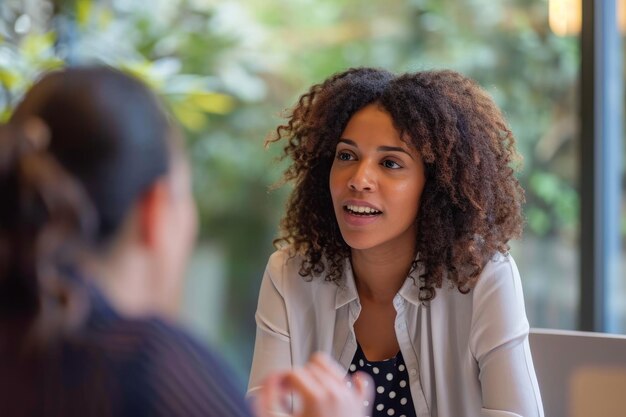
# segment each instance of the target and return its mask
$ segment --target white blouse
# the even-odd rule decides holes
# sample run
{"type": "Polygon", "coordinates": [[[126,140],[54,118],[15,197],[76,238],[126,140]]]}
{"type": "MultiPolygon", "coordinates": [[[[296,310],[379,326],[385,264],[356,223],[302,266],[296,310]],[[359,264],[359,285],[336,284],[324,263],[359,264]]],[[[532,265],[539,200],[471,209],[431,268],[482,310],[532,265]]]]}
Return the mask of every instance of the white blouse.
{"type": "MultiPolygon", "coordinates": [[[[397,313],[395,321],[396,336],[409,373],[410,388],[417,416],[462,417],[483,416],[488,417],[543,416],[543,409],[528,341],[529,326],[525,311],[519,273],[512,256],[498,254],[486,264],[474,289],[468,294],[462,294],[455,288],[438,288],[434,301],[420,302],[418,288],[415,284],[420,268],[409,275],[393,301],[397,313]]],[[[331,355],[347,370],[357,349],[354,326],[361,309],[350,263],[347,259],[340,285],[320,278],[302,278],[299,273],[302,257],[290,257],[288,250],[279,250],[270,257],[261,285],[256,316],[257,332],[248,394],[253,395],[267,374],[305,364],[313,352],[322,351],[331,355]]]]}

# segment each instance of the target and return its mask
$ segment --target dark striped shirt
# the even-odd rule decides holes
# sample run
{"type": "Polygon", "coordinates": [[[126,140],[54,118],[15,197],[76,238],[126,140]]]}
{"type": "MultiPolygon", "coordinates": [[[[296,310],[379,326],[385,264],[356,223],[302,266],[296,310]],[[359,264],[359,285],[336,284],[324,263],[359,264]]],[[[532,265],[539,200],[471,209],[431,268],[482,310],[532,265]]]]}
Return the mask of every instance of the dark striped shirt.
{"type": "Polygon", "coordinates": [[[41,355],[27,359],[0,357],[0,416],[46,416],[118,416],[122,417],[159,416],[247,416],[251,415],[229,372],[218,357],[186,332],[160,318],[128,319],[117,314],[97,290],[89,288],[91,312],[83,327],[41,355]]]}

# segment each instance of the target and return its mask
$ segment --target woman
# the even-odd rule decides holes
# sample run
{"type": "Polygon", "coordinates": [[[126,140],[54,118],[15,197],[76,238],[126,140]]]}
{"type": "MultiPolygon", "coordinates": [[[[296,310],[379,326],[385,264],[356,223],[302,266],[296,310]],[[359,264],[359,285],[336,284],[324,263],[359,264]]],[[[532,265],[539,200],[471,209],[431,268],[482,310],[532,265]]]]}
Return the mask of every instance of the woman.
{"type": "MultiPolygon", "coordinates": [[[[249,412],[228,371],[214,354],[172,323],[181,297],[183,270],[196,233],[196,214],[190,190],[189,168],[182,151],[178,133],[151,92],[142,83],[113,69],[103,68],[82,68],[50,73],[37,82],[16,109],[10,124],[0,129],[0,271],[0,416],[249,416],[249,412]]],[[[329,389],[301,387],[301,379],[322,372],[335,384],[344,384],[344,377],[326,357],[317,356],[301,370],[271,376],[266,386],[291,386],[307,402],[329,398],[329,389]]],[[[335,414],[360,402],[368,393],[357,378],[354,391],[343,388],[346,399],[333,404],[305,408],[301,414],[313,417],[335,414]]],[[[277,407],[280,398],[265,390],[259,416],[264,417],[277,407]]]]}
{"type": "Polygon", "coordinates": [[[277,252],[271,256],[261,285],[257,315],[257,334],[249,390],[253,395],[269,372],[303,364],[314,350],[327,352],[349,371],[362,370],[372,374],[376,387],[372,416],[541,416],[543,411],[528,344],[528,326],[518,271],[508,251],[508,241],[521,235],[523,191],[514,176],[513,167],[518,158],[512,134],[492,99],[472,81],[453,71],[430,71],[398,76],[382,70],[359,67],[333,76],[302,95],[285,125],[279,126],[275,140],[286,140],[285,154],[293,160],[284,177],[296,185],[287,205],[277,252]]]}

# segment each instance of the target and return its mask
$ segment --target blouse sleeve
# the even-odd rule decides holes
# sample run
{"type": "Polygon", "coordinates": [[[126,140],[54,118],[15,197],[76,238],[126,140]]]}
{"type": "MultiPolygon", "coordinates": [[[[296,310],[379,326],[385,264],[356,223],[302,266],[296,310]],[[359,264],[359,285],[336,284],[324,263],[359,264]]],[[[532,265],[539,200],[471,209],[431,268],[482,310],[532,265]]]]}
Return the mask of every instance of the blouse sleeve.
{"type": "Polygon", "coordinates": [[[529,326],[525,311],[521,282],[515,262],[510,255],[502,255],[488,262],[475,289],[471,331],[470,347],[478,363],[482,395],[482,416],[489,417],[521,416],[528,417],[543,417],[543,408],[528,341],[529,326]]]}
{"type": "Polygon", "coordinates": [[[253,359],[248,388],[248,395],[253,395],[255,390],[259,389],[264,378],[276,371],[291,369],[292,365],[291,344],[288,323],[287,311],[284,297],[280,290],[280,280],[286,278],[282,276],[285,267],[285,253],[278,251],[271,256],[262,280],[255,319],[256,319],[256,338],[253,359]]]}

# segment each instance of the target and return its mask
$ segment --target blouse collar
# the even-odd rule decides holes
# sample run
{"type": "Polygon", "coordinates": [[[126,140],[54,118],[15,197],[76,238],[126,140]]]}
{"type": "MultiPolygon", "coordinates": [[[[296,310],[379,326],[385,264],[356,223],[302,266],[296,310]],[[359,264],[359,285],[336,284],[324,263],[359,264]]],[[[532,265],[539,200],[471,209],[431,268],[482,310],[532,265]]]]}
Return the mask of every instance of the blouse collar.
{"type": "MultiPolygon", "coordinates": [[[[349,258],[344,259],[343,275],[336,294],[335,303],[335,309],[338,309],[353,301],[358,300],[358,295],[353,270],[349,258]]],[[[419,305],[423,302],[420,300],[419,279],[424,270],[423,264],[418,261],[419,253],[415,259],[415,266],[409,273],[398,293],[402,297],[409,302],[415,305],[419,305]]]]}

